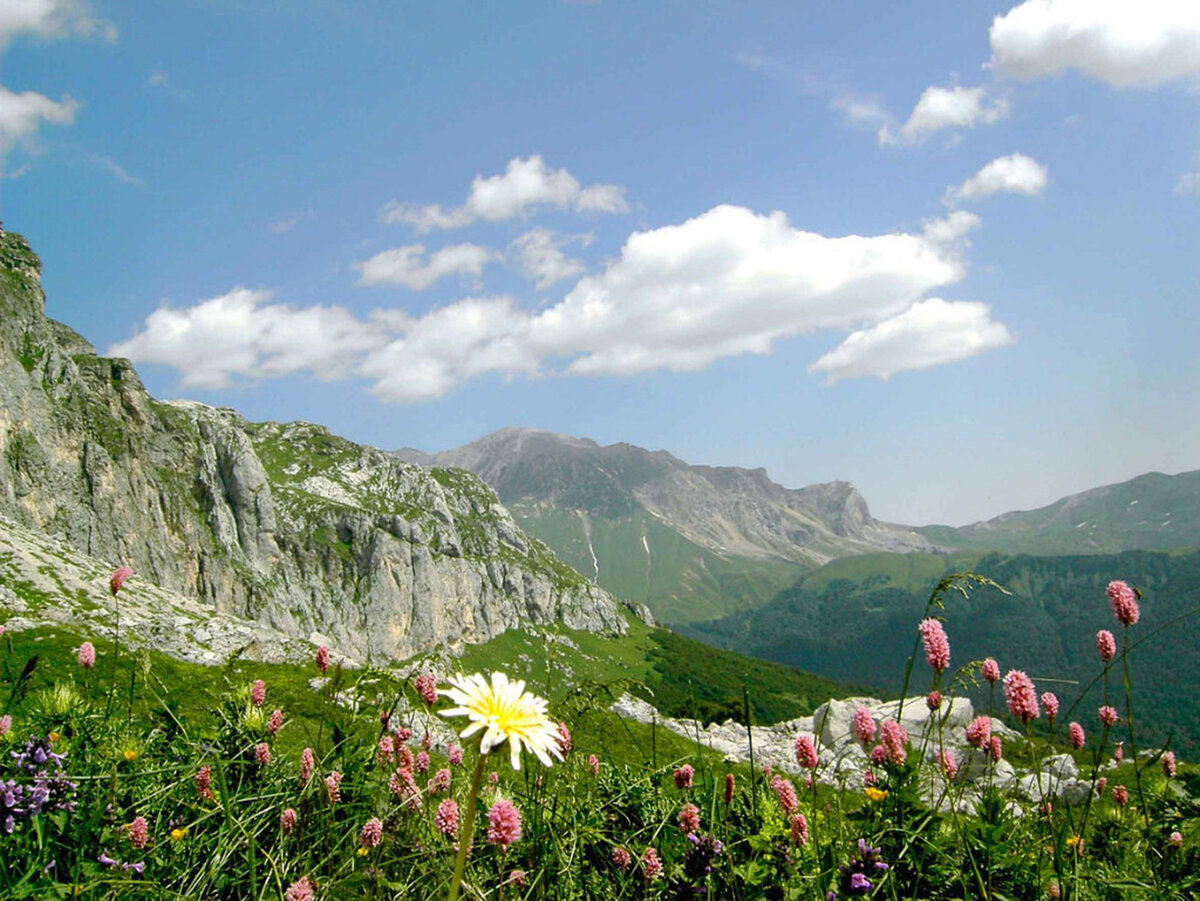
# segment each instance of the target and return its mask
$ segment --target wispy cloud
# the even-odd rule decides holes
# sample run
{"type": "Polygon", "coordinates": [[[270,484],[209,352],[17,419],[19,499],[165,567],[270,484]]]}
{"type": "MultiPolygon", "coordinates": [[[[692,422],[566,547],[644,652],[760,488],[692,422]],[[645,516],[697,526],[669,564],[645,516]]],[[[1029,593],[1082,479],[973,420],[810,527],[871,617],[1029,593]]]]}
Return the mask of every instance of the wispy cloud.
{"type": "Polygon", "coordinates": [[[304,222],[313,220],[317,217],[315,211],[310,207],[303,212],[267,224],[266,229],[272,234],[282,234],[292,230],[304,222]]]}

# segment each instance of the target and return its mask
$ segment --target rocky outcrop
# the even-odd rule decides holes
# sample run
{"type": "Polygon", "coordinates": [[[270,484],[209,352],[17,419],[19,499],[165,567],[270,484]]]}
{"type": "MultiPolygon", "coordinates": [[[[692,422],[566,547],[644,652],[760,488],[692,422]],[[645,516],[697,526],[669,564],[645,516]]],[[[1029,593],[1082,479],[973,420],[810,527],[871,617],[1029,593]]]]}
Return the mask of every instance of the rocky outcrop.
{"type": "Polygon", "coordinates": [[[310,424],[248,423],[233,410],[186,402],[158,402],[149,396],[128,360],[100,358],[81,336],[44,316],[39,260],[19,234],[0,236],[0,513],[26,527],[59,536],[69,547],[105,561],[130,565],[143,579],[204,604],[214,613],[257,622],[288,636],[326,635],[350,655],[366,659],[403,658],[441,646],[484,641],[519,623],[562,623],[572,628],[621,633],[628,614],[649,615],[622,605],[553,557],[545,546],[523,534],[491,489],[468,472],[411,466],[382,451],[355,444],[310,424]]]}

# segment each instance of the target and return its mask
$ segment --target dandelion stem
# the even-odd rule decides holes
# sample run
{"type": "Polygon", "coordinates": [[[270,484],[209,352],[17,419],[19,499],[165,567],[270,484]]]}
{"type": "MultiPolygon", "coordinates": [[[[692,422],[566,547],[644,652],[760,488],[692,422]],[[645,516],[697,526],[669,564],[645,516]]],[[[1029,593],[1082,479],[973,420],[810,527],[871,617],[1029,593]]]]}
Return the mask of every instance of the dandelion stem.
{"type": "Polygon", "coordinates": [[[458,837],[459,847],[454,873],[447,901],[456,901],[464,872],[466,858],[473,835],[473,823],[475,815],[477,797],[480,790],[487,755],[479,752],[471,789],[467,801],[467,807],[458,837]]]}

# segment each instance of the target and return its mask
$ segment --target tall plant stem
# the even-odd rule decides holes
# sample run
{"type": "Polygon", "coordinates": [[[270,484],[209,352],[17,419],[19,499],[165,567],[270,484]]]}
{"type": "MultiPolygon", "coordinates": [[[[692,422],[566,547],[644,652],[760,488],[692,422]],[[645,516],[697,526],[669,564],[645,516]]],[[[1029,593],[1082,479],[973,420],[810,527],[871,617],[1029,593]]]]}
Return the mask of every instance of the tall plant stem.
{"type": "Polygon", "coordinates": [[[1128,664],[1128,626],[1126,626],[1123,636],[1122,658],[1126,708],[1127,723],[1137,791],[1148,837],[1150,825],[1149,813],[1145,798],[1141,776],[1141,768],[1138,757],[1131,698],[1131,683],[1128,664]]]}
{"type": "Polygon", "coordinates": [[[471,789],[467,801],[467,807],[462,825],[459,834],[459,848],[450,890],[447,901],[456,901],[464,873],[466,857],[473,837],[473,826],[476,808],[477,797],[480,789],[486,760],[486,755],[479,752],[471,789]]]}

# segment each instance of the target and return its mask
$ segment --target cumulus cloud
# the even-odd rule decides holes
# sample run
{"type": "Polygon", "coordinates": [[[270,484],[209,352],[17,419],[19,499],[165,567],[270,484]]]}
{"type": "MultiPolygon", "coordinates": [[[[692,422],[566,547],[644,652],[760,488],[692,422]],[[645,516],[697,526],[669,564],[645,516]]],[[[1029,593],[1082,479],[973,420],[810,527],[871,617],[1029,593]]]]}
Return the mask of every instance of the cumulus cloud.
{"type": "Polygon", "coordinates": [[[1004,323],[993,320],[987,304],[972,302],[949,302],[937,297],[916,302],[901,314],[852,333],[837,347],[824,355],[808,367],[808,372],[824,374],[827,382],[873,375],[885,380],[897,372],[928,368],[960,360],[1013,343],[1016,339],[1004,323]]]}
{"type": "Polygon", "coordinates": [[[1141,0],[1135,3],[1124,0],[1028,0],[994,19],[990,29],[991,67],[998,74],[1022,80],[1036,79],[1074,70],[1113,86],[1151,88],[1181,77],[1200,75],[1200,4],[1186,0],[1141,0]]]}
{"type": "Polygon", "coordinates": [[[58,125],[68,125],[73,123],[80,104],[67,96],[58,102],[32,90],[16,94],[0,85],[0,159],[15,145],[34,136],[43,122],[58,125]]]}
{"type": "Polygon", "coordinates": [[[502,258],[499,253],[471,243],[464,243],[439,249],[426,259],[426,248],[421,243],[386,250],[365,261],[353,264],[361,274],[358,284],[362,286],[392,285],[422,291],[442,277],[455,274],[466,275],[478,280],[486,263],[502,258]]]}
{"type": "Polygon", "coordinates": [[[461,227],[476,221],[500,221],[522,216],[537,208],[570,209],[581,212],[619,213],[628,211],[623,188],[614,185],[598,184],[585,187],[565,169],[550,169],[538,154],[526,158],[515,158],[508,162],[505,173],[486,177],[478,174],[473,180],[468,198],[463,206],[446,209],[439,205],[420,206],[397,201],[390,201],[380,214],[380,222],[413,225],[420,232],[461,227]]]}
{"type": "Polygon", "coordinates": [[[17,35],[24,34],[42,38],[74,36],[116,41],[117,31],[115,26],[93,16],[86,3],[75,0],[5,0],[0,5],[0,49],[17,35]]]}
{"type": "MultiPolygon", "coordinates": [[[[490,372],[502,375],[626,375],[662,369],[696,371],[721,358],[746,353],[768,354],[777,340],[816,330],[865,330],[863,341],[879,342],[879,329],[901,326],[911,332],[914,305],[930,291],[960,281],[967,271],[962,255],[969,231],[980,223],[974,214],[957,210],[915,232],[830,237],[794,228],[782,212],[763,214],[725,204],[682,223],[630,234],[617,258],[601,272],[580,279],[561,301],[540,311],[523,309],[506,297],[467,298],[417,315],[382,309],[364,320],[339,307],[292,308],[268,302],[268,293],[240,289],[182,311],[161,309],[150,315],[142,332],[108,351],[136,360],[171,364],[184,373],[184,384],[211,387],[226,385],[232,376],[265,377],[303,369],[323,379],[355,374],[372,380],[371,392],[384,401],[401,403],[438,397],[467,380],[490,372]]],[[[915,307],[926,320],[937,307],[915,307]]],[[[419,253],[417,268],[432,267],[434,256],[425,262],[419,253]]],[[[984,329],[984,338],[995,346],[997,333],[984,329]]],[[[975,309],[949,304],[952,311],[975,309]]]]}
{"type": "Polygon", "coordinates": [[[908,119],[897,131],[889,124],[884,124],[878,131],[879,145],[898,144],[919,144],[938,131],[948,128],[965,128],[996,123],[1010,112],[1008,102],[1003,98],[996,98],[989,103],[984,87],[948,87],[930,86],[923,92],[908,119]]]}
{"type": "Polygon", "coordinates": [[[180,371],[184,387],[214,389],[228,386],[235,375],[258,380],[305,370],[322,380],[335,380],[351,375],[361,355],[383,345],[388,338],[370,323],[362,321],[343,308],[320,306],[296,309],[280,304],[266,304],[272,293],[239,287],[222,296],[202,301],[182,311],[161,307],[146,318],[145,327],[129,340],[109,346],[107,355],[128,358],[136,362],[166,364],[180,371]]]}
{"type": "Polygon", "coordinates": [[[516,255],[522,274],[534,281],[538,289],[543,290],[560,281],[580,275],[585,270],[581,260],[567,257],[562,249],[565,244],[575,241],[590,243],[590,236],[565,236],[556,234],[539,226],[514,239],[511,246],[516,255]]]}
{"type": "Polygon", "coordinates": [[[1047,168],[1028,156],[1018,153],[994,159],[986,164],[974,175],[956,187],[948,189],[945,200],[949,203],[989,196],[998,193],[1011,193],[1033,196],[1039,195],[1046,186],[1048,179],[1047,168]]]}

